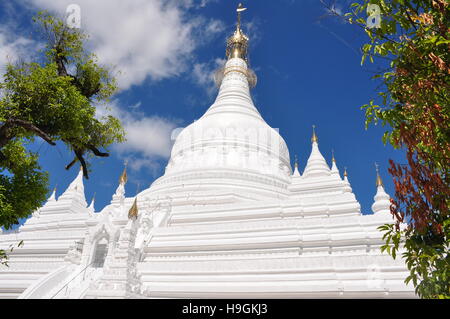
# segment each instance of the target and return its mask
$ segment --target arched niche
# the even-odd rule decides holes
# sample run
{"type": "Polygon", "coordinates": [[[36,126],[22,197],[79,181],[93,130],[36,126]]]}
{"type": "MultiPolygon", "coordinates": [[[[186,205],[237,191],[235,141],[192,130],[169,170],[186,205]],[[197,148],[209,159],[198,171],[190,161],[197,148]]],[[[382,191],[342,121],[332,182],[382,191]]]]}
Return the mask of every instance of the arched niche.
{"type": "Polygon", "coordinates": [[[89,241],[89,254],[85,258],[86,265],[96,268],[101,268],[104,266],[105,262],[109,256],[113,254],[114,248],[120,234],[119,229],[113,226],[108,223],[103,223],[98,225],[90,232],[89,241]]]}
{"type": "Polygon", "coordinates": [[[91,266],[94,268],[103,268],[109,249],[109,240],[108,236],[104,236],[104,237],[99,238],[96,242],[94,246],[93,253],[91,259],[91,266]]]}

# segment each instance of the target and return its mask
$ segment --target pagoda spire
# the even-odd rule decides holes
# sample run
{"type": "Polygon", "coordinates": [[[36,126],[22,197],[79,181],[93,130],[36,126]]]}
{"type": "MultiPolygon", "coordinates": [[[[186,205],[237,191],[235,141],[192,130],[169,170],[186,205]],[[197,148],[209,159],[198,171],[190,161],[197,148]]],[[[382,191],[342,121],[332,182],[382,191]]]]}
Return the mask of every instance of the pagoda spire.
{"type": "Polygon", "coordinates": [[[314,125],[312,126],[313,130],[313,134],[311,140],[312,143],[318,143],[318,137],[317,137],[315,129],[317,127],[314,125]]]}
{"type": "Polygon", "coordinates": [[[81,165],[77,176],[74,181],[70,184],[68,189],[71,190],[77,190],[84,191],[83,174],[83,169],[81,165]]]}
{"type": "MultiPolygon", "coordinates": [[[[249,68],[248,50],[249,42],[249,37],[241,30],[241,13],[247,9],[240,3],[237,9],[237,18],[236,29],[233,34],[227,38],[226,47],[226,55],[227,61],[224,67],[219,69],[215,72],[214,79],[217,86],[222,90],[222,83],[224,82],[228,75],[234,76],[239,74],[245,77],[247,82],[248,88],[254,88],[257,83],[257,77],[254,71],[249,68]]],[[[218,97],[220,99],[220,91],[218,97]]]]}
{"type": "Polygon", "coordinates": [[[94,193],[91,203],[88,208],[93,212],[95,212],[95,206],[94,208],[95,203],[95,199],[96,193],[94,193]]]}
{"type": "Polygon", "coordinates": [[[57,201],[56,198],[56,194],[57,186],[55,186],[50,197],[48,198],[47,202],[53,202],[57,201]]]}
{"type": "Polygon", "coordinates": [[[68,187],[58,199],[58,202],[74,201],[74,200],[80,204],[83,208],[87,207],[84,190],[83,173],[83,169],[80,165],[80,169],[76,178],[72,181],[68,187]]]}
{"type": "Polygon", "coordinates": [[[381,177],[379,173],[379,166],[376,162],[375,164],[376,170],[376,184],[377,190],[376,194],[374,198],[374,202],[372,206],[372,210],[375,214],[380,212],[385,213],[390,213],[390,207],[391,205],[390,200],[390,196],[385,192],[383,183],[381,177]]]}
{"type": "Polygon", "coordinates": [[[128,214],[128,218],[131,219],[136,220],[138,216],[138,210],[137,199],[139,192],[140,184],[139,182],[137,186],[136,195],[133,204],[129,210],[128,214]]]}
{"type": "Polygon", "coordinates": [[[375,164],[377,177],[376,180],[376,184],[377,188],[379,186],[384,186],[383,183],[383,182],[380,176],[379,171],[379,166],[376,162],[375,164]]]}
{"type": "Polygon", "coordinates": [[[137,219],[138,215],[137,197],[137,195],[134,200],[133,204],[129,210],[128,214],[128,218],[131,219],[137,219]]]}
{"type": "Polygon", "coordinates": [[[123,171],[120,177],[119,178],[119,184],[124,185],[127,183],[128,179],[127,172],[127,167],[128,163],[126,160],[123,171]]]}
{"type": "Polygon", "coordinates": [[[67,195],[69,193],[73,192],[83,194],[83,199],[84,197],[84,192],[83,173],[83,169],[81,165],[78,174],[75,179],[74,179],[66,190],[61,196],[67,195]]]}
{"type": "Polygon", "coordinates": [[[348,175],[347,168],[346,166],[344,169],[344,187],[343,191],[346,192],[352,192],[352,189],[348,179],[348,175]]]}
{"type": "Polygon", "coordinates": [[[334,150],[332,150],[332,163],[331,174],[334,175],[341,177],[340,176],[339,170],[337,166],[336,161],[334,154],[334,150]]]}
{"type": "Polygon", "coordinates": [[[125,198],[125,184],[126,184],[128,180],[127,171],[127,167],[128,163],[129,162],[125,161],[124,166],[122,173],[119,178],[119,184],[117,188],[115,193],[112,198],[112,203],[118,203],[122,205],[125,198]]]}
{"type": "Polygon", "coordinates": [[[246,10],[248,9],[246,8],[244,8],[242,3],[239,3],[238,7],[236,11],[237,11],[237,30],[240,30],[241,28],[241,12],[245,11],[246,10]]]}
{"type": "Polygon", "coordinates": [[[295,160],[294,169],[293,176],[295,177],[299,177],[301,176],[298,169],[298,158],[296,154],[295,156],[295,160]]]}
{"type": "Polygon", "coordinates": [[[237,10],[236,8],[237,14],[237,20],[236,29],[233,35],[227,39],[227,48],[226,53],[228,61],[233,58],[240,58],[247,62],[248,62],[248,46],[249,38],[244,33],[241,28],[241,13],[248,9],[243,7],[242,3],[239,3],[237,10]]]}
{"type": "Polygon", "coordinates": [[[320,151],[318,145],[318,138],[315,129],[315,125],[313,125],[313,135],[311,139],[312,145],[312,149],[311,154],[308,160],[303,176],[307,177],[311,176],[325,176],[330,175],[330,169],[326,161],[320,151]]]}

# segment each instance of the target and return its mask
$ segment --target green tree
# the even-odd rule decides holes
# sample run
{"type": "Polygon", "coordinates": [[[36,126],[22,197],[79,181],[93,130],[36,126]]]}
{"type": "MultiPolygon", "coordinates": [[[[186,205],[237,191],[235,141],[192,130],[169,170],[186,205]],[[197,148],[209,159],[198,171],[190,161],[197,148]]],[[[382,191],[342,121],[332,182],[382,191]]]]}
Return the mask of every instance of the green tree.
{"type": "Polygon", "coordinates": [[[418,296],[425,298],[450,298],[450,264],[449,247],[450,225],[449,211],[450,195],[450,148],[449,144],[450,134],[449,124],[450,110],[450,4],[445,0],[365,0],[351,5],[351,11],[344,16],[350,22],[363,28],[371,40],[362,47],[363,54],[362,63],[368,58],[372,63],[378,58],[389,62],[388,69],[374,76],[382,83],[383,90],[379,93],[378,104],[373,100],[363,107],[366,112],[366,125],[379,122],[388,129],[383,137],[383,141],[406,151],[407,164],[400,164],[390,161],[389,171],[393,177],[395,188],[395,199],[392,199],[391,212],[394,218],[394,223],[379,227],[384,233],[385,246],[381,247],[395,258],[401,246],[404,247],[403,257],[410,272],[405,282],[414,284],[418,296]],[[381,23],[378,27],[368,19],[373,5],[377,5],[380,10],[381,23]]]}
{"type": "Polygon", "coordinates": [[[108,102],[110,97],[117,91],[116,81],[107,69],[99,66],[94,54],[87,52],[84,47],[87,37],[80,29],[69,28],[62,19],[56,18],[45,12],[41,12],[34,20],[39,32],[43,36],[46,46],[42,53],[41,62],[22,62],[14,65],[9,64],[0,87],[1,94],[0,103],[0,225],[8,229],[19,222],[20,218],[27,217],[43,203],[48,192],[48,173],[42,170],[38,163],[39,154],[27,150],[27,144],[40,139],[53,146],[58,142],[64,143],[74,154],[74,160],[66,166],[67,170],[77,162],[82,165],[84,177],[88,178],[90,159],[96,156],[107,157],[108,153],[101,150],[116,142],[123,142],[124,133],[119,120],[111,116],[100,118],[96,118],[96,104],[108,102]]]}

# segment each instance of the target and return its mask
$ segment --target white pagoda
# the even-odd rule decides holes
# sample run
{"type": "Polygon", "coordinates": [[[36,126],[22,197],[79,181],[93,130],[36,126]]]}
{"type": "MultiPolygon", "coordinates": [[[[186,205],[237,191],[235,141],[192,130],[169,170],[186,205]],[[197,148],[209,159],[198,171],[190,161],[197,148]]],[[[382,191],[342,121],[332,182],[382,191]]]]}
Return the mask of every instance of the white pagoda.
{"type": "Polygon", "coordinates": [[[256,76],[248,67],[247,51],[249,38],[241,30],[240,14],[245,8],[239,6],[236,32],[227,41],[227,63],[216,75],[220,90],[214,103],[201,118],[187,127],[177,136],[165,173],[148,188],[131,198],[124,197],[127,178],[125,168],[110,204],[98,212],[85,201],[82,171],[58,199],[55,193],[17,232],[0,234],[0,248],[6,249],[23,239],[25,245],[10,254],[9,267],[0,266],[0,298],[415,298],[414,288],[403,283],[409,272],[401,258],[394,259],[379,250],[383,243],[378,226],[392,222],[389,197],[384,190],[381,178],[377,174],[377,191],[372,208],[373,214],[362,214],[345,171],[343,179],[333,156],[331,169],[320,152],[317,134],[313,133],[311,153],[302,175],[296,162],[292,172],[288,147],[279,133],[264,121],[251,99],[250,88],[256,84],[256,76]]]}

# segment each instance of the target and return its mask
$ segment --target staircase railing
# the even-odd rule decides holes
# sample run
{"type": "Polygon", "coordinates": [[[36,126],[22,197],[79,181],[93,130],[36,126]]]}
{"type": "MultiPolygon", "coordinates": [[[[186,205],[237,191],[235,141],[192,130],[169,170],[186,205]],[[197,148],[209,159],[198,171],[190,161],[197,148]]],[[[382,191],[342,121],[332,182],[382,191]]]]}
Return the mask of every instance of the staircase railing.
{"type": "Polygon", "coordinates": [[[83,274],[83,282],[85,279],[85,277],[87,269],[94,263],[92,262],[83,269],[75,276],[61,288],[50,298],[53,299],[65,288],[66,288],[65,294],[66,293],[68,288],[70,283],[71,283],[76,279],[82,274],[83,274]]]}

